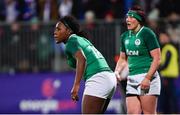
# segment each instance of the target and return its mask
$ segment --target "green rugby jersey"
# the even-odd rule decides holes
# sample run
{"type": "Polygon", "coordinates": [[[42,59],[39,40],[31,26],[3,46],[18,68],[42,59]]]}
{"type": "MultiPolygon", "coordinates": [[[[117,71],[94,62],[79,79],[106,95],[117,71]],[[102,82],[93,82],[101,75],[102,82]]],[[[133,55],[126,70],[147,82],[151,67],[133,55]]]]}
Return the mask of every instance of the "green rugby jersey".
{"type": "Polygon", "coordinates": [[[151,49],[152,50],[160,47],[159,43],[155,34],[150,28],[144,26],[135,34],[130,30],[129,30],[125,32],[121,35],[121,47],[120,49],[121,51],[126,53],[128,61],[129,71],[130,75],[134,75],[143,73],[147,73],[150,67],[152,62],[152,58],[150,54],[151,49]]]}
{"type": "Polygon", "coordinates": [[[78,50],[82,50],[86,59],[86,68],[84,74],[83,79],[86,80],[92,76],[93,75],[99,72],[104,71],[111,71],[111,70],[108,65],[105,59],[99,51],[86,39],[82,37],[76,35],[76,34],[72,34],[74,35],[71,35],[65,45],[65,51],[67,58],[68,63],[70,67],[75,68],[76,68],[76,60],[74,56],[75,54],[78,50]]]}

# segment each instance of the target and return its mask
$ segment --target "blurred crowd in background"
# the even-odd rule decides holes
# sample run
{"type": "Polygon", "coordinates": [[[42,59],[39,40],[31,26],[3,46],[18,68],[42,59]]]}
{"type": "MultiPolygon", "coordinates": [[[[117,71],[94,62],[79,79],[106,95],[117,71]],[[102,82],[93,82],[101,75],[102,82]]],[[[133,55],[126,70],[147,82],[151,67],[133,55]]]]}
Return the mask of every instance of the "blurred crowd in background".
{"type": "Polygon", "coordinates": [[[80,20],[85,20],[86,16],[91,14],[88,12],[91,12],[93,16],[97,19],[103,19],[111,17],[115,19],[120,19],[124,17],[128,10],[131,6],[137,4],[143,7],[147,15],[150,15],[150,18],[156,19],[163,18],[179,19],[180,9],[179,5],[180,1],[178,0],[125,0],[1,0],[0,3],[0,21],[4,21],[10,23],[14,22],[15,21],[32,21],[36,20],[46,22],[54,20],[58,20],[59,18],[69,14],[73,15],[80,20]]]}
{"type": "MultiPolygon", "coordinates": [[[[112,22],[115,20],[119,20],[124,19],[129,8],[133,6],[134,5],[140,5],[145,11],[146,15],[149,20],[149,24],[155,29],[159,28],[156,22],[163,19],[169,22],[169,25],[166,25],[170,28],[168,31],[171,35],[174,40],[176,41],[180,41],[178,37],[175,35],[180,33],[175,29],[180,27],[177,23],[179,23],[180,17],[180,6],[179,8],[180,1],[178,0],[1,0],[0,3],[0,23],[5,23],[5,22],[9,24],[17,22],[29,22],[34,23],[39,22],[48,23],[53,21],[57,21],[59,18],[67,15],[71,15],[75,16],[78,20],[84,21],[85,23],[89,23],[91,24],[87,24],[88,28],[93,28],[93,21],[98,20],[104,20],[108,22],[112,22]]],[[[165,28],[163,27],[161,26],[161,28],[165,28]]]]}

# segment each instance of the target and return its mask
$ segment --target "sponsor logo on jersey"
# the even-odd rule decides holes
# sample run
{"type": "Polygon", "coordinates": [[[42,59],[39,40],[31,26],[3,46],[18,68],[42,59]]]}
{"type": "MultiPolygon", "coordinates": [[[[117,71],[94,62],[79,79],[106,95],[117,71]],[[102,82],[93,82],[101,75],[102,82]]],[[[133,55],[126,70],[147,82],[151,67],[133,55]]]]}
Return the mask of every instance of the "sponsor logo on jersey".
{"type": "Polygon", "coordinates": [[[140,39],[136,39],[135,41],[135,45],[138,45],[136,46],[140,45],[141,42],[140,39]]]}
{"type": "Polygon", "coordinates": [[[137,50],[129,50],[127,49],[126,51],[127,55],[138,56],[139,55],[139,51],[137,50]]]}

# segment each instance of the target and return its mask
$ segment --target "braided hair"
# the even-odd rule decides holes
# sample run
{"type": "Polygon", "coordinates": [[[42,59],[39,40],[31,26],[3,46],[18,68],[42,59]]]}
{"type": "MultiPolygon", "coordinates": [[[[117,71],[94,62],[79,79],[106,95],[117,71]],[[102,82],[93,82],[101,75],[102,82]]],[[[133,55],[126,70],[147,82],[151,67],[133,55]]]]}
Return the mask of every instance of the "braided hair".
{"type": "Polygon", "coordinates": [[[77,21],[75,17],[68,15],[70,16],[64,16],[64,17],[60,19],[60,23],[61,21],[66,27],[72,31],[72,34],[77,34],[79,36],[86,38],[88,37],[86,32],[82,30],[81,29],[79,22],[77,21]]]}

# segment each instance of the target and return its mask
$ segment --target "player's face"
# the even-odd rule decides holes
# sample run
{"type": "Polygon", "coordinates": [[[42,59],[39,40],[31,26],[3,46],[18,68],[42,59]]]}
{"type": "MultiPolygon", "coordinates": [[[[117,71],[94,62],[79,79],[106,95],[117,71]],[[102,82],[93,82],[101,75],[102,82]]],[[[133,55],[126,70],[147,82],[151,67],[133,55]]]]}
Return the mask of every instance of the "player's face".
{"type": "Polygon", "coordinates": [[[67,40],[68,36],[68,31],[66,30],[68,30],[64,24],[60,22],[59,21],[56,25],[54,32],[54,38],[57,44],[58,43],[65,42],[67,40]]]}
{"type": "Polygon", "coordinates": [[[138,27],[139,23],[136,19],[130,16],[127,16],[126,21],[127,25],[127,29],[130,30],[134,30],[138,27]]]}

